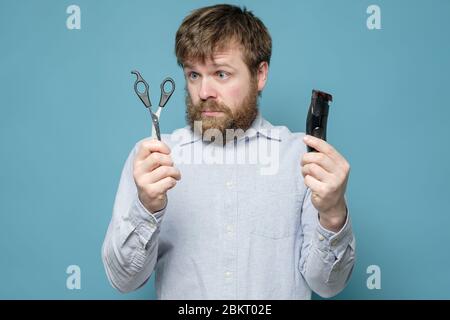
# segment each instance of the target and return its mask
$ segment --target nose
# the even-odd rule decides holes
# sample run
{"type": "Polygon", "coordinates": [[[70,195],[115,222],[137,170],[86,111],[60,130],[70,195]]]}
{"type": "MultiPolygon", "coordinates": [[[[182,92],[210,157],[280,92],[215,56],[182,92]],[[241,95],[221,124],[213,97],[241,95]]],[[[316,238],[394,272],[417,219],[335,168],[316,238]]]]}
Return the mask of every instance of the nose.
{"type": "Polygon", "coordinates": [[[199,96],[201,100],[206,100],[210,98],[215,98],[217,97],[217,93],[211,80],[206,77],[202,79],[200,90],[199,92],[199,96]]]}

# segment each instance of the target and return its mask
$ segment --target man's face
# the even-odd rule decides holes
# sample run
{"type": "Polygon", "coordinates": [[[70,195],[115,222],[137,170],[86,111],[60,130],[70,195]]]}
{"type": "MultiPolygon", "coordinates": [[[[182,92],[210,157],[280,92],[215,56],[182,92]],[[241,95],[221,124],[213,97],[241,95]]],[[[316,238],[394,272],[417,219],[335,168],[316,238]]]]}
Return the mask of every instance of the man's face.
{"type": "Polygon", "coordinates": [[[194,125],[194,121],[202,121],[202,128],[203,132],[208,129],[215,128],[220,130],[224,134],[226,129],[243,129],[244,131],[250,127],[257,114],[257,102],[259,86],[257,77],[252,77],[247,66],[243,60],[240,49],[234,46],[232,46],[227,49],[215,53],[212,58],[204,63],[189,61],[184,64],[184,71],[187,87],[186,103],[187,107],[186,114],[188,122],[193,130],[194,125]]]}

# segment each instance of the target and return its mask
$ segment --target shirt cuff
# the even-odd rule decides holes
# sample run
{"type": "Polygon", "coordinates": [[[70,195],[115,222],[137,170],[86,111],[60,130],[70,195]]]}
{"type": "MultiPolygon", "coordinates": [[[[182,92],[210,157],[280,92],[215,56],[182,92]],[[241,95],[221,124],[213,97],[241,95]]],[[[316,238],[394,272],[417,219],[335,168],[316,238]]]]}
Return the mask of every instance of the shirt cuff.
{"type": "Polygon", "coordinates": [[[353,235],[349,211],[347,208],[347,214],[346,221],[344,225],[338,233],[326,229],[318,223],[317,228],[315,234],[315,241],[320,251],[327,252],[332,252],[334,256],[338,259],[343,255],[348,246],[354,243],[353,239],[353,235]]]}
{"type": "Polygon", "coordinates": [[[136,233],[139,237],[140,242],[144,248],[146,248],[153,235],[157,233],[160,226],[162,222],[166,209],[167,205],[162,209],[152,214],[145,207],[141,202],[137,195],[136,198],[132,205],[130,209],[129,216],[131,224],[134,229],[134,233],[136,233]]]}
{"type": "Polygon", "coordinates": [[[166,210],[168,199],[166,202],[165,206],[160,210],[156,211],[152,213],[143,205],[138,196],[137,197],[137,201],[140,208],[139,212],[143,215],[143,219],[147,221],[155,223],[159,225],[166,210]]]}

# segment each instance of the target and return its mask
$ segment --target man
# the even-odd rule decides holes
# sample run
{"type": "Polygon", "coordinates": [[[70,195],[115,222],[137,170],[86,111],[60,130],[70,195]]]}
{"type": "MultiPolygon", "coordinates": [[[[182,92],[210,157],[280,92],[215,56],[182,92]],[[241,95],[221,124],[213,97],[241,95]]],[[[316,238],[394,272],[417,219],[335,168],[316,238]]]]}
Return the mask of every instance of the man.
{"type": "Polygon", "coordinates": [[[292,133],[285,127],[275,127],[261,117],[257,105],[258,96],[266,85],[271,53],[271,38],[264,24],[249,11],[230,5],[217,5],[196,10],[184,19],[176,35],[175,53],[186,78],[187,127],[177,130],[171,135],[162,135],[162,141],[145,139],[137,143],[125,163],[116,197],[112,218],[102,249],[102,257],[108,277],[113,286],[122,292],[129,292],[142,286],[155,271],[158,299],[310,299],[312,290],[324,297],[332,297],[344,288],[353,268],[355,253],[355,242],[344,196],[349,173],[349,164],[331,145],[322,140],[299,133],[292,133]],[[270,154],[270,169],[261,156],[270,154]],[[306,144],[319,151],[306,153],[306,144]],[[257,154],[257,161],[247,160],[257,154]]]}

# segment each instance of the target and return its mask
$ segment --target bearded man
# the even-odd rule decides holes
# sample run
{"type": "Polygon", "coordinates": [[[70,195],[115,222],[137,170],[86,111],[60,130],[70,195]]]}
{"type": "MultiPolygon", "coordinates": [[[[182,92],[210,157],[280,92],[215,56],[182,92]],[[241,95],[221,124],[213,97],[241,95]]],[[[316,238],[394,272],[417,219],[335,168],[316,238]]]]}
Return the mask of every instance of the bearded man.
{"type": "Polygon", "coordinates": [[[102,248],[102,258],[108,278],[113,286],[123,293],[142,287],[154,271],[157,299],[310,299],[312,290],[323,297],[331,297],[340,292],[348,282],[355,261],[355,242],[345,196],[350,167],[344,157],[326,141],[300,133],[293,133],[283,126],[274,126],[262,117],[258,107],[258,99],[267,81],[272,48],[271,37],[265,25],[250,11],[231,5],[216,5],[195,10],[184,19],[175,36],[175,54],[186,78],[186,127],[162,136],[162,141],[146,138],[135,144],[124,166],[116,196],[112,217],[102,248]],[[272,170],[267,170],[261,154],[269,155],[272,170]],[[307,145],[312,147],[318,152],[307,152],[307,145]]]}

